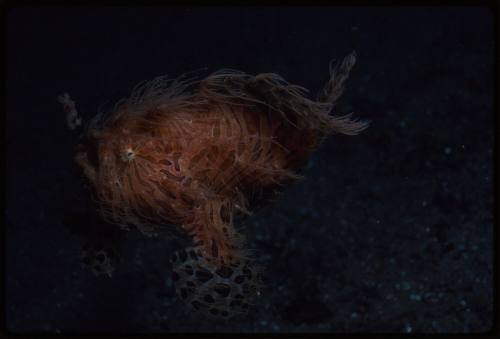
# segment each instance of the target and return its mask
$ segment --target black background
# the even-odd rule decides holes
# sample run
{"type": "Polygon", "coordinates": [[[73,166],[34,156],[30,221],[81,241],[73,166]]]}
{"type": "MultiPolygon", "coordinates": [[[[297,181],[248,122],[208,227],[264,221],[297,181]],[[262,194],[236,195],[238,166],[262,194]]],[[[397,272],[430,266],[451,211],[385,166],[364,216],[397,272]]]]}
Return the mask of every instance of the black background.
{"type": "Polygon", "coordinates": [[[8,330],[15,332],[168,332],[173,331],[342,332],[377,331],[416,332],[475,332],[489,330],[492,324],[492,278],[493,180],[492,176],[494,44],[492,11],[479,7],[270,7],[22,8],[9,10],[7,20],[7,102],[6,311],[8,330]],[[240,225],[265,268],[266,288],[247,317],[219,323],[187,312],[174,294],[168,260],[176,242],[145,238],[131,230],[124,245],[124,260],[111,279],[94,277],[78,260],[81,240],[62,225],[62,220],[86,195],[71,159],[77,135],[68,130],[56,96],[67,90],[86,121],[129,93],[137,82],[165,74],[173,76],[207,66],[207,74],[222,68],[235,68],[250,73],[275,72],[315,94],[328,78],[328,64],[331,59],[339,60],[354,49],[359,59],[347,83],[347,88],[334,113],[355,112],[358,117],[372,120],[370,128],[357,137],[331,135],[319,148],[304,171],[305,179],[290,186],[277,201],[240,225]]]}

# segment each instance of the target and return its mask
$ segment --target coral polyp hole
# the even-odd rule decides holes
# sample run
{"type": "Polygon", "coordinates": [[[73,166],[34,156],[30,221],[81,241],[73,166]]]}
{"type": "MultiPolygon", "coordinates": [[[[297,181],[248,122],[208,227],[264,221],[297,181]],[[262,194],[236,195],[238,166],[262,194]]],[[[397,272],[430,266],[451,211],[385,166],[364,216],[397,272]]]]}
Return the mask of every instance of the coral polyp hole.
{"type": "Polygon", "coordinates": [[[230,268],[226,266],[222,266],[222,267],[216,270],[216,274],[223,278],[229,278],[233,274],[233,270],[230,268]]]}
{"type": "Polygon", "coordinates": [[[210,310],[210,313],[213,315],[218,315],[219,312],[220,311],[214,308],[210,310]]]}
{"type": "Polygon", "coordinates": [[[205,282],[213,278],[213,277],[212,273],[207,270],[203,269],[198,269],[195,274],[196,278],[202,282],[205,282]]]}
{"type": "Polygon", "coordinates": [[[242,301],[238,300],[233,300],[235,301],[231,301],[230,306],[230,307],[234,307],[233,308],[241,305],[242,303],[242,301]]]}
{"type": "Polygon", "coordinates": [[[223,284],[219,283],[215,285],[214,289],[217,293],[223,297],[227,297],[229,295],[230,291],[230,286],[226,285],[228,284],[223,284]]]}
{"type": "Polygon", "coordinates": [[[205,295],[204,300],[209,303],[214,303],[215,301],[215,299],[210,295],[205,295]]]}
{"type": "Polygon", "coordinates": [[[236,277],[235,277],[234,281],[238,284],[240,284],[244,282],[245,278],[244,276],[240,275],[236,277]]]}
{"type": "Polygon", "coordinates": [[[105,255],[102,253],[98,254],[96,257],[97,261],[100,261],[98,262],[103,263],[105,259],[105,255]]]}
{"type": "Polygon", "coordinates": [[[173,272],[171,276],[173,281],[175,282],[179,280],[179,274],[178,276],[177,272],[173,272]]]}
{"type": "Polygon", "coordinates": [[[197,311],[201,305],[201,303],[195,300],[194,302],[193,300],[191,304],[197,311]]]}

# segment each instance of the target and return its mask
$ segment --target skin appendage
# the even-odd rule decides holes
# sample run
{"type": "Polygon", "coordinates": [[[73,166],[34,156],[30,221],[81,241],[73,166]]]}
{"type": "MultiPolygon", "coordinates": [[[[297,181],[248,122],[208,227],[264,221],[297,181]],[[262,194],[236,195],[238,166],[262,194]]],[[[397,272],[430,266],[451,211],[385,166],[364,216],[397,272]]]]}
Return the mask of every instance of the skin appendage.
{"type": "Polygon", "coordinates": [[[199,81],[185,76],[171,80],[161,77],[137,86],[129,98],[119,102],[110,114],[97,116],[89,122],[77,148],[75,160],[90,183],[98,212],[103,219],[124,229],[135,227],[148,236],[167,232],[188,235],[192,243],[172,256],[173,278],[178,295],[191,308],[209,316],[226,318],[246,312],[261,289],[260,270],[252,259],[243,236],[234,226],[235,218],[248,215],[259,205],[274,197],[286,185],[299,178],[296,172],[329,133],[356,135],[367,127],[369,123],[353,119],[352,115],[332,116],[330,112],[343,90],[343,85],[356,60],[353,52],[330,71],[330,79],[316,100],[309,99],[305,88],[290,84],[277,74],[267,73],[254,76],[234,70],[220,70],[199,81]]]}
{"type": "Polygon", "coordinates": [[[71,99],[68,93],[63,93],[65,94],[58,96],[58,100],[63,106],[63,110],[65,114],[66,112],[66,117],[67,127],[71,130],[73,130],[80,126],[82,122],[82,120],[78,113],[75,106],[75,102],[71,99]]]}

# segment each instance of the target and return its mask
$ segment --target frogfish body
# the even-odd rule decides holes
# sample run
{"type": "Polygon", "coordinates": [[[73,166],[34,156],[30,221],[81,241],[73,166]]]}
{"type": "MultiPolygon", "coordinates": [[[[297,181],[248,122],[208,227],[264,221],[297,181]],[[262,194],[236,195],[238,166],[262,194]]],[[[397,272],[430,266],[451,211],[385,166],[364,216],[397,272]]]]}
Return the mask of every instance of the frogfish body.
{"type": "Polygon", "coordinates": [[[352,120],[351,115],[333,116],[329,114],[335,102],[342,93],[344,82],[355,61],[354,52],[331,70],[331,77],[317,100],[308,99],[304,88],[290,84],[276,74],[259,74],[255,76],[232,70],[221,70],[199,81],[183,77],[171,80],[161,77],[138,86],[129,98],[117,104],[112,113],[94,118],[89,124],[79,145],[75,159],[91,186],[98,210],[103,219],[126,229],[132,226],[149,236],[167,230],[188,235],[193,243],[172,255],[173,279],[178,295],[192,308],[210,316],[225,318],[246,312],[254,297],[259,294],[261,283],[259,270],[253,262],[242,236],[234,227],[234,217],[247,215],[258,205],[272,197],[286,185],[299,177],[296,172],[323,138],[332,132],[355,135],[367,127],[367,122],[352,120]]]}

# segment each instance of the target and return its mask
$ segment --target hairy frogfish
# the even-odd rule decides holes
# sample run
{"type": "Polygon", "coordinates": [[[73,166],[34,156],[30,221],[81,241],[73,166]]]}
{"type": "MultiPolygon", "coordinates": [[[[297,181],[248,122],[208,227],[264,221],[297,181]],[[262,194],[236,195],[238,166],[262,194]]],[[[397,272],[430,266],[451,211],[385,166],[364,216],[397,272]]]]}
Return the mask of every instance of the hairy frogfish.
{"type": "MultiPolygon", "coordinates": [[[[354,51],[334,67],[330,67],[330,79],[315,100],[308,98],[306,89],[289,83],[275,73],[252,75],[229,69],[220,70],[201,80],[185,75],[175,79],[159,78],[137,85],[129,98],[119,101],[110,114],[99,114],[88,123],[80,139],[75,159],[89,183],[98,216],[116,229],[135,227],[146,235],[151,236],[166,231],[184,236],[190,241],[186,248],[171,255],[172,277],[177,294],[192,309],[212,317],[226,318],[245,313],[262,288],[261,271],[246,245],[240,230],[235,228],[235,223],[275,196],[288,184],[299,178],[298,171],[323,139],[330,133],[356,135],[368,126],[367,122],[353,119],[351,114],[340,116],[331,115],[332,108],[343,91],[343,86],[355,61],[354,51]]],[[[102,256],[114,254],[100,248],[92,253],[101,255],[99,273],[112,271],[111,262],[102,256]]],[[[76,111],[67,97],[60,101],[66,102],[65,110],[72,113],[71,126],[76,126],[76,111]]]]}

